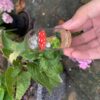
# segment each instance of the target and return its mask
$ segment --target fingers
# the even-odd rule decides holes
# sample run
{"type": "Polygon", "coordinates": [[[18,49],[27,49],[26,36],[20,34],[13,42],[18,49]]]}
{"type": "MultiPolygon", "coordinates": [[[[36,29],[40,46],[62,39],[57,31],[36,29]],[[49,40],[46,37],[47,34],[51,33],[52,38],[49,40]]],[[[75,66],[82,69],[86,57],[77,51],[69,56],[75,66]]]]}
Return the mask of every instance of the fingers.
{"type": "MultiPolygon", "coordinates": [[[[100,19],[100,15],[96,17],[91,20],[89,20],[85,23],[81,29],[85,32],[89,33],[88,32],[86,32],[90,30],[89,34],[90,33],[93,31],[94,31],[97,36],[97,38],[100,32],[100,21],[99,23],[100,19]],[[92,28],[93,30],[91,31],[92,28]]],[[[76,31],[77,31],[77,30],[76,29],[76,31]]]]}
{"type": "MultiPolygon", "coordinates": [[[[92,27],[93,29],[93,24],[91,19],[89,19],[85,22],[86,23],[81,26],[76,28],[74,28],[69,31],[74,32],[79,32],[83,30],[83,31],[87,31],[91,29],[92,27]]],[[[62,25],[59,25],[54,28],[63,28],[69,30],[67,27],[68,26],[70,26],[66,24],[71,22],[71,20],[70,20],[66,22],[62,25]]]]}
{"type": "Polygon", "coordinates": [[[93,21],[94,26],[100,26],[100,15],[98,16],[94,18],[93,17],[92,23],[93,21]]]}
{"type": "MultiPolygon", "coordinates": [[[[88,31],[94,27],[92,19],[89,20],[82,26],[80,31],[88,32],[86,31],[88,31]]],[[[80,30],[78,29],[79,30],[74,30],[74,32],[76,32],[80,30]]]]}
{"type": "Polygon", "coordinates": [[[64,53],[65,55],[73,58],[84,59],[100,59],[100,37],[97,38],[99,39],[95,39],[90,42],[86,44],[85,44],[75,47],[64,49],[64,53]]]}
{"type": "Polygon", "coordinates": [[[100,46],[100,43],[98,39],[97,38],[93,40],[88,43],[81,45],[80,45],[76,47],[73,47],[78,50],[84,50],[82,51],[86,50],[84,51],[91,49],[93,49],[100,46]]]}
{"type": "Polygon", "coordinates": [[[87,50],[86,52],[86,50],[82,51],[84,50],[79,50],[71,48],[67,49],[64,50],[64,54],[68,56],[74,58],[83,59],[87,60],[85,59],[100,59],[100,47],[98,47],[96,48],[87,50]]]}
{"type": "Polygon", "coordinates": [[[96,38],[97,36],[95,32],[95,29],[91,29],[91,30],[84,33],[80,35],[75,37],[74,39],[73,37],[72,43],[72,47],[78,46],[86,43],[96,38]]]}
{"type": "Polygon", "coordinates": [[[81,31],[79,30],[83,28],[82,27],[89,18],[87,14],[84,10],[83,7],[79,9],[73,17],[73,18],[68,21],[61,26],[66,29],[74,31],[73,30],[81,31]]]}
{"type": "Polygon", "coordinates": [[[85,50],[83,51],[79,50],[81,51],[76,50],[73,52],[71,56],[75,58],[86,59],[100,59],[100,47],[97,47],[97,48],[86,50],[88,51],[85,50]]]}

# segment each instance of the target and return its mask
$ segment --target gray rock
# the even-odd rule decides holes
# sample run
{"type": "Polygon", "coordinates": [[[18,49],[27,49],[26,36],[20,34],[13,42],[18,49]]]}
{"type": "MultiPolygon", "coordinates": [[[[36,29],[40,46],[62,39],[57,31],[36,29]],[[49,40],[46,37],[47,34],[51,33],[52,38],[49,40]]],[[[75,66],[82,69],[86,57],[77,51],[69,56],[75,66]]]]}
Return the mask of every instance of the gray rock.
{"type": "Polygon", "coordinates": [[[80,5],[80,0],[26,0],[27,4],[27,9],[36,20],[36,25],[34,26],[39,27],[55,27],[53,26],[57,25],[58,21],[61,19],[68,20],[73,14],[80,5]]]}

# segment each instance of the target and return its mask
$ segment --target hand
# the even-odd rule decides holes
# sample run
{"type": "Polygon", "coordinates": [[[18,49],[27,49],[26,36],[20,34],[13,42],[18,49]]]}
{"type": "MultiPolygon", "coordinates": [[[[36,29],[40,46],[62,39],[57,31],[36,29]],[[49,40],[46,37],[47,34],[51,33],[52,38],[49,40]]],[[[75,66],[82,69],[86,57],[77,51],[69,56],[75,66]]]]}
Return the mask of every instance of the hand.
{"type": "Polygon", "coordinates": [[[72,40],[72,44],[70,48],[68,48],[64,49],[64,54],[68,56],[73,58],[84,59],[100,59],[100,0],[92,0],[92,1],[81,7],[71,19],[63,24],[59,26],[56,27],[63,28],[69,30],[73,32],[77,32],[83,30],[83,34],[75,37],[72,40]]]}

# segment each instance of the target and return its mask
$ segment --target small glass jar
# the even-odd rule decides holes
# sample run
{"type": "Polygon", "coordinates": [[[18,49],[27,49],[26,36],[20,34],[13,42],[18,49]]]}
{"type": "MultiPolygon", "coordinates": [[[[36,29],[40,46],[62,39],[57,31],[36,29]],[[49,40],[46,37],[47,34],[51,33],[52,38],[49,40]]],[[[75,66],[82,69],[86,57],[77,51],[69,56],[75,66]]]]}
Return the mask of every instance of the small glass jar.
{"type": "Polygon", "coordinates": [[[66,31],[65,29],[55,28],[57,29],[51,28],[41,28],[39,29],[34,29],[29,31],[27,35],[27,41],[29,48],[34,50],[35,49],[43,50],[50,49],[62,49],[70,47],[71,43],[71,37],[72,39],[70,31],[66,31]]]}

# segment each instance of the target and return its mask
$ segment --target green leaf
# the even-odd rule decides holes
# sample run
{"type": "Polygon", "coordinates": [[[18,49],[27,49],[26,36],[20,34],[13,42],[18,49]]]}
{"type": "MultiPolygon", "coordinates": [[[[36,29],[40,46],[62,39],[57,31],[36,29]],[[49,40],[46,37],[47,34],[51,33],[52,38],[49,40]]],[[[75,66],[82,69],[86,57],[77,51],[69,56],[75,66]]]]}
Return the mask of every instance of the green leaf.
{"type": "Polygon", "coordinates": [[[3,88],[1,86],[0,88],[0,100],[3,100],[4,96],[4,92],[5,92],[3,88]]]}
{"type": "Polygon", "coordinates": [[[10,96],[15,96],[13,95],[14,93],[14,85],[15,77],[13,77],[12,73],[14,70],[14,68],[13,67],[9,67],[6,72],[5,75],[6,87],[8,92],[10,96]]]}
{"type": "Polygon", "coordinates": [[[43,52],[38,55],[39,57],[39,59],[34,61],[33,63],[28,63],[28,69],[31,74],[32,79],[39,83],[48,89],[49,92],[56,86],[60,83],[62,82],[62,80],[60,76],[60,73],[62,73],[63,69],[62,65],[60,61],[60,52],[56,51],[48,50],[44,52],[43,52]]]}
{"type": "MultiPolygon", "coordinates": [[[[11,96],[8,96],[10,95],[6,92],[5,91],[4,99],[2,100],[13,100],[15,99],[11,96]]],[[[0,100],[1,100],[1,99],[0,98],[0,100]]]]}
{"type": "Polygon", "coordinates": [[[35,52],[31,50],[26,50],[22,53],[21,54],[22,58],[25,60],[32,61],[36,59],[37,59],[38,55],[38,52],[35,52]]]}
{"type": "Polygon", "coordinates": [[[17,81],[16,92],[16,96],[15,100],[21,100],[22,97],[28,88],[30,84],[31,76],[30,78],[30,73],[26,72],[24,72],[20,73],[21,74],[17,77],[17,81]]]}
{"type": "Polygon", "coordinates": [[[63,71],[63,67],[62,64],[58,58],[54,58],[56,59],[49,60],[48,63],[49,68],[48,69],[52,71],[54,71],[58,74],[62,72],[63,71]]]}
{"type": "Polygon", "coordinates": [[[2,41],[4,48],[9,49],[7,50],[11,50],[11,51],[16,49],[16,45],[17,45],[19,44],[13,41],[8,38],[8,33],[7,35],[6,31],[3,31],[2,36],[2,41]]]}
{"type": "Polygon", "coordinates": [[[9,67],[5,73],[5,80],[6,86],[8,93],[10,96],[14,96],[15,90],[15,86],[16,78],[20,71],[20,70],[16,68],[16,69],[13,67],[9,67]]]}
{"type": "Polygon", "coordinates": [[[32,79],[39,83],[48,89],[49,88],[51,88],[51,86],[49,86],[49,82],[48,80],[47,82],[48,78],[45,74],[46,73],[41,72],[41,70],[39,70],[38,66],[35,66],[37,65],[30,63],[32,64],[28,64],[28,69],[31,74],[32,79]]]}
{"type": "Polygon", "coordinates": [[[20,54],[20,52],[16,51],[14,51],[14,52],[10,54],[9,59],[8,59],[10,63],[14,63],[12,62],[17,59],[17,58],[20,54]]]}
{"type": "Polygon", "coordinates": [[[58,62],[60,58],[61,60],[61,56],[63,53],[62,52],[58,50],[55,50],[51,49],[53,50],[49,49],[51,50],[46,50],[44,53],[44,57],[50,60],[53,59],[54,59],[58,58],[58,62]]]}
{"type": "Polygon", "coordinates": [[[14,69],[19,68],[19,70],[22,66],[23,65],[20,59],[17,59],[13,61],[13,66],[16,68],[14,69]]]}
{"type": "Polygon", "coordinates": [[[2,41],[4,48],[3,49],[7,52],[4,52],[5,56],[6,56],[6,55],[10,57],[9,59],[11,62],[12,64],[13,60],[17,60],[16,59],[22,52],[26,50],[27,46],[26,45],[25,39],[23,42],[19,42],[19,43],[11,40],[5,30],[4,33],[2,35],[2,41]],[[9,52],[10,51],[13,53],[9,54],[9,52]],[[8,50],[9,50],[9,51],[8,52],[8,50]]]}
{"type": "Polygon", "coordinates": [[[41,58],[39,61],[39,65],[41,72],[44,71],[46,72],[48,68],[47,64],[47,60],[45,58],[41,58]]]}
{"type": "Polygon", "coordinates": [[[5,55],[8,59],[9,57],[9,56],[12,52],[12,51],[5,48],[2,49],[2,50],[4,54],[4,57],[5,55]]]}
{"type": "Polygon", "coordinates": [[[60,38],[55,37],[52,41],[51,44],[52,48],[59,48],[61,44],[61,43],[59,39],[60,38]]]}
{"type": "MultiPolygon", "coordinates": [[[[51,62],[48,61],[48,60],[41,58],[43,59],[39,60],[40,61],[36,63],[38,64],[32,63],[28,63],[28,69],[31,74],[32,79],[39,83],[48,89],[49,92],[56,86],[62,82],[60,75],[61,71],[62,73],[62,68],[61,64],[57,62],[58,64],[55,65],[55,63],[51,63],[52,62],[50,59],[51,62]]],[[[54,58],[53,61],[54,62],[54,58]]]]}

